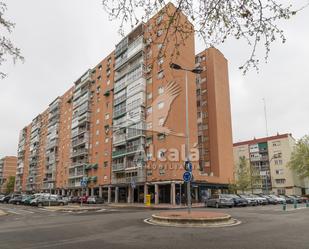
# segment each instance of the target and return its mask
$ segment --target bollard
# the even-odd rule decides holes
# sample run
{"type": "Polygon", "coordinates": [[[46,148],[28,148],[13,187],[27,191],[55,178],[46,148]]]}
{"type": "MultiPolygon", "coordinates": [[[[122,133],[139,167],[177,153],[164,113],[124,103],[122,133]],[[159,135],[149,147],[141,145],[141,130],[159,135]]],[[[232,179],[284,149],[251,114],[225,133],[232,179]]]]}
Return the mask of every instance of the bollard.
{"type": "Polygon", "coordinates": [[[306,200],[306,208],[309,208],[309,200],[306,200]]]}
{"type": "Polygon", "coordinates": [[[287,206],[286,203],[283,203],[283,211],[286,211],[287,206]]]}
{"type": "Polygon", "coordinates": [[[297,201],[298,200],[294,199],[294,209],[297,209],[297,201]]]}

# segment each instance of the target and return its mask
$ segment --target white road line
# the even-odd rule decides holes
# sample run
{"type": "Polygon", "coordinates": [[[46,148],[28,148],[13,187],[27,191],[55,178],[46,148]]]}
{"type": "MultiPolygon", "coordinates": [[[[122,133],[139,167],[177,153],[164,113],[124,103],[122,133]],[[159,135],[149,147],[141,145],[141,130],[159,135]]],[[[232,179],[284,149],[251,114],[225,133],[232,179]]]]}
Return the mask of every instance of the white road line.
{"type": "Polygon", "coordinates": [[[16,214],[21,215],[21,213],[16,212],[12,210],[7,210],[7,212],[16,214]]]}

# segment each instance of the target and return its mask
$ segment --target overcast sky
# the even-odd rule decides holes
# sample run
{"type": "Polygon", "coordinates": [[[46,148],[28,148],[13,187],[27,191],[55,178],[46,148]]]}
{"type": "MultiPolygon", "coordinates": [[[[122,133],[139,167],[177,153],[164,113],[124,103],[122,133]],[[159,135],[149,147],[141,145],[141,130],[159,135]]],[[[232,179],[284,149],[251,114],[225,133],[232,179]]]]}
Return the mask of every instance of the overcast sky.
{"type": "MultiPolygon", "coordinates": [[[[1,86],[0,95],[0,157],[7,155],[15,155],[17,150],[18,138],[19,131],[39,113],[43,111],[57,96],[63,94],[85,70],[96,65],[103,58],[113,50],[116,43],[120,41],[121,37],[117,32],[118,22],[110,22],[101,5],[101,0],[29,0],[25,1],[15,0],[6,0],[9,10],[6,15],[17,24],[11,39],[20,47],[26,60],[24,64],[20,63],[13,65],[10,61],[0,69],[9,74],[7,78],[0,81],[1,86]]],[[[232,114],[233,134],[234,142],[245,140],[266,135],[263,100],[266,98],[269,135],[280,133],[292,133],[295,139],[309,133],[309,31],[308,27],[309,19],[309,8],[281,25],[286,30],[287,42],[283,45],[278,43],[273,46],[268,64],[261,64],[259,75],[253,70],[245,76],[237,69],[249,54],[249,50],[245,49],[245,44],[231,41],[223,46],[218,47],[229,61],[229,72],[232,114]]],[[[196,52],[203,50],[203,42],[196,41],[196,52]]]]}

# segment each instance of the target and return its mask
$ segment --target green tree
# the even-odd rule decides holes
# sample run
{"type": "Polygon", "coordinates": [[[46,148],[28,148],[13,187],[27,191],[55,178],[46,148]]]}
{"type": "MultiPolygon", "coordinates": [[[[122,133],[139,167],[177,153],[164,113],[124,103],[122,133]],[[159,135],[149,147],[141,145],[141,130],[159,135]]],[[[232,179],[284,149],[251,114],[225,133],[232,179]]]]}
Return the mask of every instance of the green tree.
{"type": "Polygon", "coordinates": [[[288,164],[289,167],[296,172],[296,174],[300,176],[302,178],[309,177],[309,135],[304,136],[304,137],[297,141],[296,145],[293,152],[292,153],[291,158],[288,164]]]}
{"type": "Polygon", "coordinates": [[[249,167],[247,159],[243,156],[239,158],[239,163],[237,166],[237,168],[235,178],[236,181],[235,182],[236,189],[242,191],[242,193],[243,193],[251,188],[251,178],[250,167],[249,167]]]}
{"type": "MultiPolygon", "coordinates": [[[[8,57],[12,58],[14,63],[18,60],[19,60],[23,61],[24,59],[19,48],[16,47],[13,43],[8,37],[12,32],[15,26],[15,24],[7,19],[6,20],[5,13],[7,10],[7,6],[4,2],[0,1],[0,27],[1,31],[0,38],[0,66],[6,61],[8,57]]],[[[0,79],[6,77],[6,73],[0,71],[0,79]]]]}
{"type": "Polygon", "coordinates": [[[8,193],[10,193],[14,191],[15,181],[15,176],[10,176],[8,179],[6,186],[7,192],[8,193]]]}

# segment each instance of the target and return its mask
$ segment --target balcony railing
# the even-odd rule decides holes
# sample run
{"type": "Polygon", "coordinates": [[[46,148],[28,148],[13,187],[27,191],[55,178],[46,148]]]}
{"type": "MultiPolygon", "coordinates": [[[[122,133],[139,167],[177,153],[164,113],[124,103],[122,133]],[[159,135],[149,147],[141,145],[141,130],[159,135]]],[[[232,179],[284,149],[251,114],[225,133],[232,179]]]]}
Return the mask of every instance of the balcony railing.
{"type": "Polygon", "coordinates": [[[125,169],[125,164],[124,163],[120,163],[114,164],[113,162],[112,167],[112,171],[120,171],[125,169]]]}
{"type": "Polygon", "coordinates": [[[126,149],[119,149],[121,150],[117,150],[112,152],[112,156],[113,158],[116,157],[120,157],[125,155],[126,153],[126,149]]]}
{"type": "Polygon", "coordinates": [[[115,99],[114,100],[114,106],[117,105],[122,102],[126,100],[127,97],[126,94],[123,94],[123,95],[115,99]]]}
{"type": "Polygon", "coordinates": [[[119,178],[113,175],[112,178],[112,184],[129,184],[133,182],[136,183],[141,183],[146,181],[146,177],[144,175],[142,176],[127,177],[123,177],[119,178]]]}
{"type": "Polygon", "coordinates": [[[72,140],[72,147],[75,147],[89,142],[89,138],[88,136],[84,136],[83,138],[72,140]]]}
{"type": "Polygon", "coordinates": [[[119,110],[114,110],[113,117],[116,118],[125,114],[126,112],[126,108],[124,108],[126,107],[122,108],[119,110]]]}
{"type": "Polygon", "coordinates": [[[79,149],[81,150],[73,151],[72,150],[71,157],[75,157],[83,155],[87,155],[88,153],[88,149],[79,149]]]}

